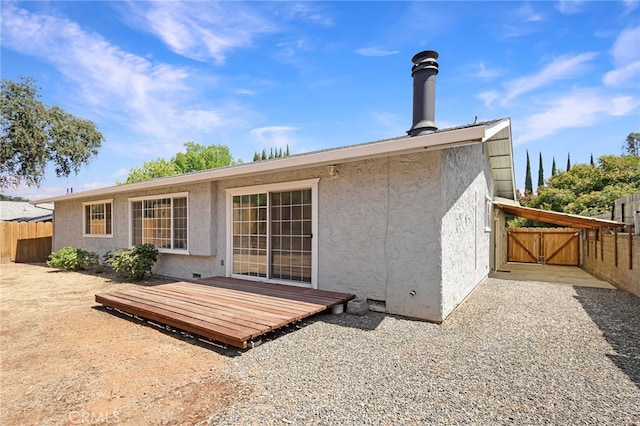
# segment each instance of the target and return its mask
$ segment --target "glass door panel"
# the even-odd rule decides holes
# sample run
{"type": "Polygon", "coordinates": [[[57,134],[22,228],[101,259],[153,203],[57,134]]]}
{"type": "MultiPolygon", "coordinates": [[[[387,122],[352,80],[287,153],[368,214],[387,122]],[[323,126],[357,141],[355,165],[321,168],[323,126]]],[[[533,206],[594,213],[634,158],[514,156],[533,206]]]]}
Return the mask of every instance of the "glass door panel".
{"type": "Polygon", "coordinates": [[[270,270],[271,278],[309,283],[311,283],[312,272],[311,263],[312,256],[311,209],[311,189],[289,191],[270,193],[270,209],[271,213],[270,228],[271,253],[270,270]]]}

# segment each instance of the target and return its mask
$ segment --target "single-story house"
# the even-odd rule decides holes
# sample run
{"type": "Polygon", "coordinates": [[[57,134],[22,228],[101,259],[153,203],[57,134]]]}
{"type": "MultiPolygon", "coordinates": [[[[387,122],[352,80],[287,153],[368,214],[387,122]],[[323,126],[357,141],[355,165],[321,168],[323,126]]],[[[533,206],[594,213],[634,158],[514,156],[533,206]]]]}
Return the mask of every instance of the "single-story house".
{"type": "Polygon", "coordinates": [[[510,119],[502,119],[437,130],[434,120],[435,77],[438,71],[437,52],[427,51],[414,55],[412,72],[414,84],[413,125],[406,136],[141,182],[70,194],[38,201],[55,203],[54,230],[54,251],[68,245],[102,253],[142,243],[153,243],[161,252],[153,272],[182,279],[215,276],[226,276],[351,293],[366,299],[380,311],[438,322],[443,321],[489,273],[493,265],[494,230],[493,197],[515,199],[510,119]]]}

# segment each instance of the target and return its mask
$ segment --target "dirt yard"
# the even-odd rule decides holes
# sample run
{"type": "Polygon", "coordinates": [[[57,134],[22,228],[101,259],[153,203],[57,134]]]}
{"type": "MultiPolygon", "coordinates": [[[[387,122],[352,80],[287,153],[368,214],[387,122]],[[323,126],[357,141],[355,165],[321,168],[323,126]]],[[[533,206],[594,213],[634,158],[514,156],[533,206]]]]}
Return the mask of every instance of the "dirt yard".
{"type": "Polygon", "coordinates": [[[141,321],[116,315],[94,303],[94,294],[127,288],[137,285],[151,285],[163,283],[158,277],[140,284],[122,283],[106,273],[98,274],[60,272],[42,265],[2,263],[0,267],[0,290],[1,404],[0,425],[51,424],[197,424],[213,414],[222,411],[249,391],[238,383],[222,382],[217,374],[231,359],[218,350],[188,337],[163,332],[141,321]]]}

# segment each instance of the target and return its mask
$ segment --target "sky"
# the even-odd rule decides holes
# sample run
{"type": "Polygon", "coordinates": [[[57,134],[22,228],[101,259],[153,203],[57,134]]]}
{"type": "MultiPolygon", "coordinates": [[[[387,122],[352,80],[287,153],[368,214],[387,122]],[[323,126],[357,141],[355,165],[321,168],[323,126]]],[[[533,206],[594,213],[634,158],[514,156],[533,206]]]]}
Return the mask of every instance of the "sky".
{"type": "Polygon", "coordinates": [[[530,154],[533,179],[537,182],[539,157],[542,153],[544,176],[548,179],[554,157],[559,171],[566,167],[568,154],[572,164],[585,163],[604,154],[622,155],[622,144],[630,132],[640,132],[640,3],[636,1],[558,1],[341,2],[89,1],[1,1],[1,78],[16,81],[29,75],[37,80],[43,103],[58,106],[79,117],[93,121],[106,138],[97,156],[76,175],[58,179],[51,167],[40,187],[23,187],[1,191],[6,195],[36,199],[109,186],[126,179],[130,169],[157,158],[171,159],[190,140],[202,145],[228,145],[234,158],[251,163],[255,151],[289,146],[292,154],[403,136],[412,124],[411,56],[423,50],[439,51],[435,120],[440,129],[504,117],[511,117],[516,187],[524,188],[526,151],[530,154]]]}

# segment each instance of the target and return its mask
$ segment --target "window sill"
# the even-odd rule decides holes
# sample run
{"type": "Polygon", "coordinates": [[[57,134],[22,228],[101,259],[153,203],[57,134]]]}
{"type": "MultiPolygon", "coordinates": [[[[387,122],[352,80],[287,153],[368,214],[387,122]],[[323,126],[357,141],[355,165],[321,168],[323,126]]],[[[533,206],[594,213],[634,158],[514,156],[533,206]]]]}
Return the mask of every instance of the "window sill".
{"type": "Polygon", "coordinates": [[[83,238],[105,238],[112,239],[114,238],[113,235],[101,234],[83,234],[83,238]]]}

